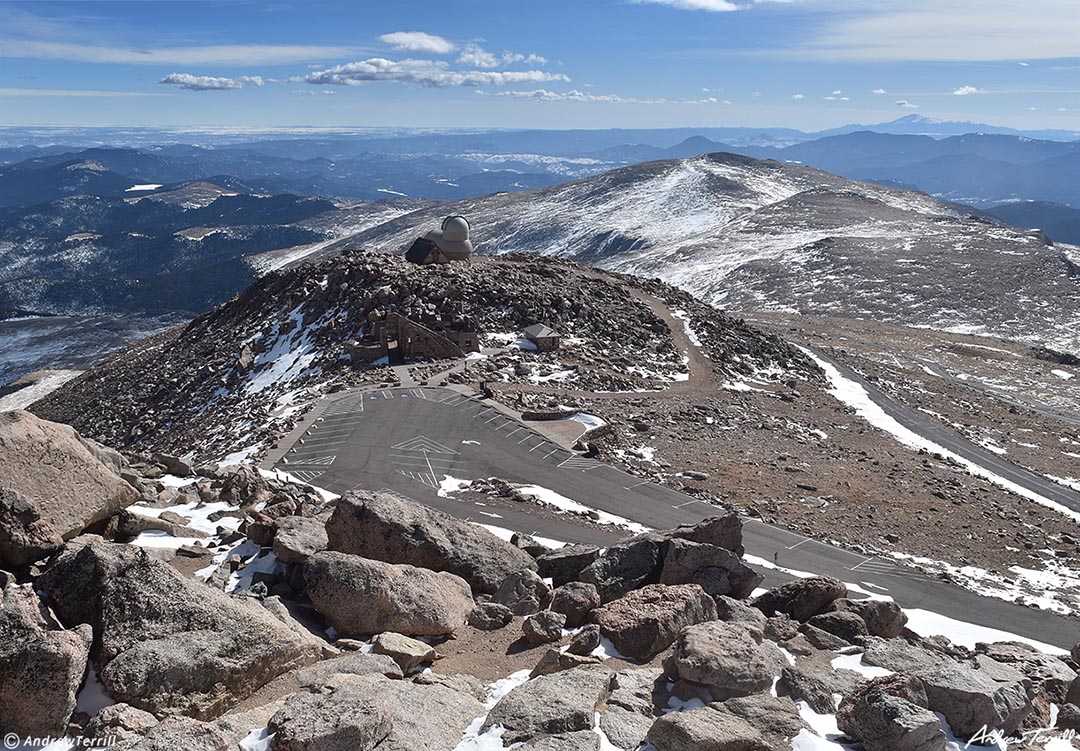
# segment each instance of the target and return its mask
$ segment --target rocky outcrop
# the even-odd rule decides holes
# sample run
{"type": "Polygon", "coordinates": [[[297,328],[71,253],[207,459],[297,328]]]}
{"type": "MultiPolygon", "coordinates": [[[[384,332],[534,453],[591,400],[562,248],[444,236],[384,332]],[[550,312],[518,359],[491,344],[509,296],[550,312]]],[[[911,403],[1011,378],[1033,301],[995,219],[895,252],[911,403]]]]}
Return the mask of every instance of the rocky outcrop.
{"type": "Polygon", "coordinates": [[[494,594],[507,576],[523,569],[535,570],[537,564],[531,556],[480,527],[457,519],[429,507],[394,496],[354,490],[340,499],[326,527],[330,549],[389,563],[406,564],[454,574],[468,582],[476,593],[494,594]]]}
{"type": "Polygon", "coordinates": [[[909,672],[918,678],[925,687],[928,708],[945,716],[955,734],[960,737],[969,737],[983,728],[997,728],[1009,733],[1015,731],[1032,711],[1030,682],[1018,672],[987,657],[982,663],[961,663],[941,652],[933,652],[902,641],[871,638],[865,642],[864,662],[898,672],[909,672]]]}
{"type": "Polygon", "coordinates": [[[127,464],[117,453],[81,436],[70,427],[42,420],[27,412],[0,412],[0,565],[19,567],[41,559],[93,524],[106,519],[139,499],[139,493],[120,476],[127,464]]]}
{"type": "Polygon", "coordinates": [[[377,636],[373,643],[373,654],[388,656],[398,664],[403,672],[407,673],[425,662],[430,662],[436,659],[438,655],[435,649],[424,642],[391,632],[386,632],[377,636]]]}
{"type": "Polygon", "coordinates": [[[87,723],[83,732],[85,738],[103,741],[110,739],[120,742],[141,738],[147,734],[159,723],[154,715],[126,704],[121,703],[107,706],[98,711],[87,723]]]}
{"type": "Polygon", "coordinates": [[[100,538],[86,537],[71,541],[37,581],[58,615],[68,624],[90,624],[94,635],[93,657],[102,683],[114,698],[159,715],[184,714],[203,719],[215,717],[276,676],[316,660],[321,652],[255,603],[248,603],[183,577],[176,570],[137,547],[101,542],[100,538]]]}
{"type": "Polygon", "coordinates": [[[366,687],[343,686],[329,694],[296,694],[290,697],[279,711],[269,721],[267,729],[273,736],[269,746],[273,751],[372,751],[389,736],[392,728],[392,706],[386,697],[373,692],[366,687]]]}
{"type": "Polygon", "coordinates": [[[860,617],[871,635],[884,638],[896,638],[901,634],[908,621],[908,617],[895,601],[871,599],[856,600],[841,598],[834,601],[829,607],[827,612],[850,612],[860,617]]]}
{"type": "Polygon", "coordinates": [[[482,630],[495,630],[507,626],[514,618],[513,611],[503,605],[490,602],[483,602],[477,604],[470,613],[468,620],[469,625],[482,630]]]}
{"type": "Polygon", "coordinates": [[[530,569],[523,569],[507,576],[503,581],[493,596],[491,601],[508,607],[516,615],[523,616],[538,612],[542,604],[551,593],[551,589],[537,573],[530,569]]]}
{"type": "Polygon", "coordinates": [[[529,644],[536,646],[561,640],[563,629],[565,625],[565,618],[562,614],[551,611],[543,611],[524,619],[522,626],[524,637],[529,644]]]}
{"type": "Polygon", "coordinates": [[[799,621],[806,621],[813,616],[823,612],[836,600],[847,595],[846,585],[831,577],[811,577],[804,579],[798,579],[768,591],[756,599],[752,604],[769,617],[780,613],[785,614],[799,621]]]}
{"type": "Polygon", "coordinates": [[[583,570],[599,557],[600,549],[594,546],[584,545],[568,545],[561,548],[544,553],[537,558],[538,569],[541,577],[551,579],[555,587],[577,580],[583,570]]]}
{"type": "Polygon", "coordinates": [[[502,737],[503,744],[510,744],[543,736],[592,729],[595,712],[602,707],[607,698],[612,676],[611,670],[601,665],[589,665],[534,678],[515,688],[500,700],[488,714],[483,726],[484,731],[499,725],[507,730],[502,737]]]}
{"type": "Polygon", "coordinates": [[[741,522],[735,514],[709,518],[695,525],[643,534],[610,547],[580,572],[578,579],[595,585],[604,602],[609,602],[645,585],[658,583],[673,584],[695,583],[703,586],[710,594],[746,597],[761,581],[761,576],[742,563],[739,557],[743,550],[741,538],[741,522]]]}
{"type": "Polygon", "coordinates": [[[659,751],[780,751],[780,747],[772,745],[752,724],[737,716],[720,710],[711,705],[689,711],[670,713],[658,719],[651,727],[647,735],[648,742],[659,751]]]}
{"type": "Polygon", "coordinates": [[[734,697],[745,696],[768,690],[787,661],[776,647],[768,643],[763,644],[746,627],[721,621],[710,621],[689,626],[682,631],[677,638],[671,664],[674,677],[706,686],[713,699],[718,701],[734,697]]]}
{"type": "Polygon", "coordinates": [[[448,635],[462,626],[474,606],[468,583],[455,575],[407,565],[397,565],[337,552],[324,551],[310,557],[303,567],[308,595],[315,607],[341,636],[362,636],[390,631],[411,635],[448,635]]]}
{"type": "Polygon", "coordinates": [[[927,697],[921,682],[912,675],[897,674],[884,678],[874,679],[843,699],[836,713],[837,725],[842,732],[862,742],[865,751],[945,751],[946,737],[937,716],[926,708],[927,697]]]}
{"type": "Polygon", "coordinates": [[[600,606],[601,602],[599,594],[593,585],[582,582],[570,582],[557,588],[551,593],[548,605],[549,609],[564,615],[566,622],[566,628],[576,628],[582,625],[596,608],[600,606]]]}
{"type": "Polygon", "coordinates": [[[230,751],[230,744],[228,736],[212,724],[185,717],[168,717],[154,727],[142,738],[133,738],[110,747],[116,751],[230,751]]]}
{"type": "Polygon", "coordinates": [[[87,669],[87,660],[93,635],[90,626],[83,625],[71,630],[65,630],[50,617],[32,587],[11,584],[4,588],[0,602],[0,728],[21,737],[63,736],[76,705],[76,694],[87,669]]]}
{"type": "Polygon", "coordinates": [[[621,749],[637,749],[645,739],[658,711],[658,707],[666,703],[665,679],[660,668],[637,668],[618,672],[613,677],[607,706],[601,716],[601,726],[611,743],[621,749]]]}
{"type": "Polygon", "coordinates": [[[600,736],[591,731],[583,730],[577,732],[546,736],[529,741],[518,747],[519,751],[601,751],[600,736]]]}
{"type": "Polygon", "coordinates": [[[634,659],[647,661],[672,644],[684,627],[717,618],[715,602],[697,584],[671,586],[665,585],[646,586],[602,607],[594,612],[594,620],[620,653],[634,659]]]}
{"type": "Polygon", "coordinates": [[[300,516],[287,515],[275,519],[272,549],[278,560],[286,564],[303,564],[310,556],[327,549],[328,542],[324,519],[300,516]]]}
{"type": "Polygon", "coordinates": [[[763,582],[763,576],[744,564],[736,554],[724,548],[709,544],[675,538],[670,541],[665,552],[659,581],[663,584],[699,584],[711,597],[730,596],[737,599],[747,598],[763,582]]]}
{"type": "Polygon", "coordinates": [[[298,685],[311,690],[319,690],[339,684],[343,681],[347,682],[356,676],[377,675],[398,679],[403,677],[402,667],[389,655],[383,655],[355,652],[345,654],[315,663],[299,670],[294,674],[298,685]]]}

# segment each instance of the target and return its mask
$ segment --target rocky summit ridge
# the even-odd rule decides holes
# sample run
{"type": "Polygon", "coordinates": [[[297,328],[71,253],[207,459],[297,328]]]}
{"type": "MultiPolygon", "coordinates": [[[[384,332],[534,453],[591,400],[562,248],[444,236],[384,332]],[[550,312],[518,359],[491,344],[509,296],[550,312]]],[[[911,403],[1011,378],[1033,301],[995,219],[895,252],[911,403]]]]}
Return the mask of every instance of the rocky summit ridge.
{"type": "Polygon", "coordinates": [[[714,367],[731,375],[770,372],[775,380],[816,370],[797,349],[658,281],[594,271],[571,261],[523,256],[477,259],[474,263],[422,267],[385,254],[348,253],[341,256],[269,274],[231,300],[188,324],[150,337],[115,354],[31,407],[41,417],[69,424],[96,440],[127,449],[171,451],[207,459],[250,447],[259,450],[291,428],[296,414],[318,395],[348,386],[394,380],[386,366],[353,362],[348,349],[372,323],[392,313],[417,321],[432,319],[478,331],[483,345],[514,343],[526,327],[540,322],[559,330],[568,346],[601,355],[583,370],[582,384],[598,390],[655,390],[687,376],[685,356],[673,340],[671,329],[643,299],[661,300],[693,317],[708,339],[714,367]]]}

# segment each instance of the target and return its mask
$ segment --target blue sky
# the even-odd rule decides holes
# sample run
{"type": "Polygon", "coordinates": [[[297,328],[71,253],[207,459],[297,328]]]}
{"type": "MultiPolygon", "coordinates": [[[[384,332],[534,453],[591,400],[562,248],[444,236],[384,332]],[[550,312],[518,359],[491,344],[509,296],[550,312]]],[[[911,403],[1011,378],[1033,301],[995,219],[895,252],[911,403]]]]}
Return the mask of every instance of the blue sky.
{"type": "Polygon", "coordinates": [[[856,122],[879,122],[912,113],[1030,128],[1080,128],[1080,15],[1076,0],[679,0],[410,0],[370,2],[218,0],[41,1],[26,3],[0,1],[0,124],[25,124],[274,127],[278,126],[565,127],[785,126],[809,130],[856,122]]]}

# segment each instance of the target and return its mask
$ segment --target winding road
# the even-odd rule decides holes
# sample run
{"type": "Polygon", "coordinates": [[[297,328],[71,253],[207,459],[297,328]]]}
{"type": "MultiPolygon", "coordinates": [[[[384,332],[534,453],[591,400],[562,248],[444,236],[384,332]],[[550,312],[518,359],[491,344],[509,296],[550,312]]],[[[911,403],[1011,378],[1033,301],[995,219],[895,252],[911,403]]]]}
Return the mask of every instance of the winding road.
{"type": "MultiPolygon", "coordinates": [[[[416,387],[342,393],[324,399],[269,461],[271,467],[338,494],[358,487],[393,492],[506,534],[511,529],[558,541],[608,545],[628,533],[616,525],[582,525],[563,513],[536,513],[531,504],[493,506],[461,499],[441,490],[448,478],[473,479],[496,476],[512,482],[537,485],[586,506],[651,528],[668,528],[701,520],[717,513],[717,509],[703,501],[580,456],[522,422],[501,406],[449,388],[416,387]]],[[[866,592],[891,596],[904,608],[920,608],[1068,649],[1078,640],[1078,621],[984,596],[891,562],[825,544],[755,520],[745,520],[744,540],[749,562],[760,569],[770,587],[803,572],[832,575],[866,592]]],[[[872,398],[898,420],[962,455],[994,460],[992,470],[1040,493],[1048,490],[1033,476],[950,435],[941,435],[937,427],[886,397],[839,364],[842,374],[863,384],[872,398]]],[[[1080,506],[1079,496],[1064,489],[1058,499],[1080,506]]]]}

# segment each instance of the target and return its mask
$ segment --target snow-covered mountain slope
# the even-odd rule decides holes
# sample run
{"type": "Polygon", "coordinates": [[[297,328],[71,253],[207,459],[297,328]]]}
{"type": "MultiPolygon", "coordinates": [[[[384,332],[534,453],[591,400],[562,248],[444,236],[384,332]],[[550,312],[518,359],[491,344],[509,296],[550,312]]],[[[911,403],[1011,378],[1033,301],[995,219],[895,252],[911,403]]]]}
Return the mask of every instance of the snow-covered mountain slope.
{"type": "Polygon", "coordinates": [[[924,194],[852,181],[812,169],[727,154],[715,154],[688,159],[645,163],[547,189],[460,201],[414,212],[359,234],[323,252],[328,254],[347,247],[398,252],[449,212],[469,215],[479,251],[494,254],[525,252],[572,258],[607,269],[658,277],[728,309],[797,311],[811,314],[870,318],[911,325],[1040,341],[1071,349],[1080,349],[1080,285],[1067,246],[1052,247],[1038,232],[1009,228],[969,208],[943,202],[924,194]]]}

